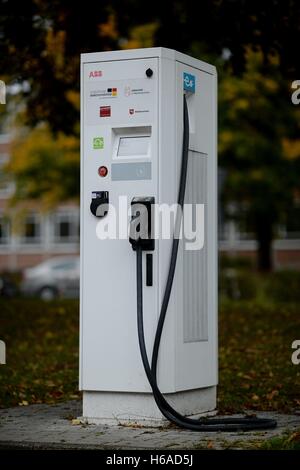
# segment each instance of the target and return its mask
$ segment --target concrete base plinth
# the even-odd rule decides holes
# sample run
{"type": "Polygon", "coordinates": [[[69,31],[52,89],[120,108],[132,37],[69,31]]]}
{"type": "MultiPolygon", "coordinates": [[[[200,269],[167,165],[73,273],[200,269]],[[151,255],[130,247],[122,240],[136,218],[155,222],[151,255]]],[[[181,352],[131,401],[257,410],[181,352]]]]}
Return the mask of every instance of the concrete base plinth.
{"type": "MultiPolygon", "coordinates": [[[[81,419],[91,424],[117,424],[136,423],[142,425],[161,426],[169,423],[163,416],[157,406],[152,395],[147,393],[131,393],[115,392],[83,391],[83,415],[81,419]]],[[[199,416],[207,416],[215,414],[216,402],[216,386],[206,388],[174,393],[175,394],[166,394],[165,397],[172,407],[185,416],[191,416],[195,418],[199,416]]]]}

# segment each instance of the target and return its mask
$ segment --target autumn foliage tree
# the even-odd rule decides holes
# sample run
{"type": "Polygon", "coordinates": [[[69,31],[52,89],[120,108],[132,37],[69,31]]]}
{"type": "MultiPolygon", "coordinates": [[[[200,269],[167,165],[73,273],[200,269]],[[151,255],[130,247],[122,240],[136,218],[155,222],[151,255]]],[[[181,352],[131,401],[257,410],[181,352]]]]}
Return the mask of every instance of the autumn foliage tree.
{"type": "Polygon", "coordinates": [[[158,46],[169,47],[215,63],[220,70],[220,141],[221,163],[228,173],[224,195],[227,201],[236,201],[236,216],[241,222],[246,218],[256,235],[259,246],[259,265],[263,270],[271,267],[271,243],[276,226],[290,205],[296,187],[295,178],[298,167],[297,132],[299,131],[289,94],[288,81],[299,78],[300,69],[295,50],[300,38],[300,3],[294,0],[267,0],[258,4],[251,0],[202,0],[196,4],[182,0],[152,1],[149,5],[137,0],[87,0],[83,3],[66,0],[54,0],[50,2],[42,0],[0,0],[0,71],[10,84],[27,85],[19,87],[22,104],[22,124],[35,130],[23,138],[17,137],[9,170],[16,180],[17,188],[16,197],[30,197],[54,203],[79,194],[79,154],[78,150],[79,128],[79,73],[80,53],[125,48],[158,46]]]}
{"type": "Polygon", "coordinates": [[[45,124],[34,129],[29,133],[20,132],[15,138],[12,145],[11,153],[11,157],[6,169],[15,179],[16,188],[13,197],[12,203],[27,200],[34,200],[39,201],[40,208],[46,210],[66,200],[78,200],[79,190],[79,140],[77,136],[71,135],[66,135],[61,132],[56,133],[55,138],[48,126],[45,124]]]}
{"type": "Polygon", "coordinates": [[[74,134],[79,117],[78,108],[74,107],[73,94],[79,91],[79,67],[80,53],[130,47],[148,47],[152,45],[175,48],[182,52],[193,53],[201,52],[203,58],[208,56],[215,60],[226,49],[230,51],[230,63],[236,73],[242,73],[245,66],[246,47],[259,47],[263,54],[264,61],[268,61],[270,54],[277,54],[281,70],[294,78],[300,66],[295,57],[295,45],[299,43],[300,29],[300,4],[294,0],[279,1],[267,0],[259,4],[250,0],[202,0],[196,5],[185,0],[165,0],[161,2],[154,0],[148,5],[138,0],[87,0],[83,3],[66,0],[0,0],[0,73],[9,76],[11,83],[27,82],[29,87],[23,90],[23,97],[27,105],[26,122],[33,126],[42,121],[48,121],[51,130],[74,134]]]}
{"type": "Polygon", "coordinates": [[[220,99],[219,116],[220,122],[219,143],[220,165],[226,169],[226,178],[223,193],[223,199],[227,206],[234,207],[234,211],[229,215],[235,218],[243,229],[253,232],[258,244],[258,265],[261,270],[269,270],[272,266],[272,241],[276,234],[276,229],[280,223],[285,223],[286,214],[293,205],[296,196],[300,190],[300,113],[298,108],[292,104],[290,84],[281,75],[276,57],[272,58],[268,66],[264,64],[262,52],[247,51],[246,58],[246,70],[242,77],[227,73],[220,82],[219,95],[220,99]]]}

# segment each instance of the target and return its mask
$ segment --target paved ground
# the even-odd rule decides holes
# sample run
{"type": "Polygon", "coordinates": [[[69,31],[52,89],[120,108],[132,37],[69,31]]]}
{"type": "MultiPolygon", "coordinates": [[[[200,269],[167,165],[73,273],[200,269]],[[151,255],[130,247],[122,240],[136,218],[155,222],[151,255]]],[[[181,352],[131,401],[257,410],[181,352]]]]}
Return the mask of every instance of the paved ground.
{"type": "Polygon", "coordinates": [[[259,416],[270,417],[278,419],[278,425],[276,429],[264,432],[214,433],[197,433],[178,429],[172,426],[164,428],[144,428],[124,426],[90,425],[80,424],[75,418],[81,415],[81,404],[76,400],[58,405],[33,405],[0,410],[0,448],[55,449],[179,449],[213,448],[217,449],[232,448],[258,448],[260,442],[274,436],[279,436],[288,431],[300,428],[300,415],[281,415],[274,413],[264,413],[259,416]]]}

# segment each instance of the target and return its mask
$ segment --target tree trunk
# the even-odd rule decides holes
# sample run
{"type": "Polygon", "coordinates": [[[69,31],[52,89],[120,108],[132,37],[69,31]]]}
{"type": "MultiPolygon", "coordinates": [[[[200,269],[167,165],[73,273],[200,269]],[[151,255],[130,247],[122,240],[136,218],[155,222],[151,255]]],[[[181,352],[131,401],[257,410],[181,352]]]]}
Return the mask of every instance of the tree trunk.
{"type": "Polygon", "coordinates": [[[258,241],[257,261],[258,269],[261,271],[268,272],[272,270],[273,266],[272,246],[273,232],[273,226],[271,221],[267,217],[263,218],[264,217],[257,219],[256,229],[257,243],[258,241]]]}

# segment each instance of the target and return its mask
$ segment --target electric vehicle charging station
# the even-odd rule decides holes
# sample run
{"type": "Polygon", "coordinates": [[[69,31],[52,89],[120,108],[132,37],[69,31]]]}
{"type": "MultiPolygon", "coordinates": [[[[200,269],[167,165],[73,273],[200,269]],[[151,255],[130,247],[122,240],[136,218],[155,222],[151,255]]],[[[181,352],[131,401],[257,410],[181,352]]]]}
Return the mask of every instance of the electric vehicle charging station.
{"type": "MultiPolygon", "coordinates": [[[[181,160],[183,128],[183,95],[191,80],[191,92],[187,91],[187,100],[191,130],[190,134],[189,165],[186,190],[186,202],[205,204],[205,223],[204,247],[197,251],[184,251],[184,243],[180,243],[176,272],[160,353],[158,379],[162,392],[168,395],[175,407],[188,416],[213,410],[216,405],[217,361],[217,282],[216,169],[217,107],[216,102],[217,80],[215,67],[171,50],[159,48],[137,50],[82,54],[82,110],[81,251],[81,341],[80,386],[83,391],[83,415],[88,418],[147,419],[159,419],[161,415],[154,402],[140,358],[136,328],[136,305],[135,256],[127,239],[99,240],[96,235],[97,218],[89,211],[94,192],[108,192],[109,202],[118,208],[118,197],[126,195],[130,204],[133,197],[154,196],[157,203],[175,204],[177,199],[181,160]],[[103,149],[93,149],[94,138],[102,139],[103,149]],[[104,165],[108,171],[107,176],[100,177],[97,170],[104,165]]],[[[153,286],[144,286],[145,331],[149,352],[153,341],[167,275],[172,240],[156,240],[153,256],[153,286]]]]}
{"type": "MultiPolygon", "coordinates": [[[[169,403],[184,416],[199,416],[215,410],[218,375],[217,298],[217,77],[215,67],[173,50],[162,48],[143,49],[83,54],[81,59],[81,223],[80,368],[80,388],[83,392],[83,417],[90,422],[161,422],[163,415],[168,418],[168,412],[162,412],[161,400],[152,394],[157,385],[169,403]],[[161,310],[170,277],[170,263],[174,257],[172,236],[168,238],[159,237],[140,248],[130,244],[130,231],[134,223],[134,203],[141,203],[148,218],[153,203],[170,207],[177,202],[179,189],[183,186],[184,203],[202,206],[202,242],[197,249],[189,249],[184,236],[179,242],[175,256],[175,263],[164,329],[161,338],[157,368],[157,383],[146,374],[145,360],[140,360],[144,333],[146,354],[151,357],[161,310]],[[99,239],[99,230],[115,216],[128,222],[128,230],[123,237],[118,236],[99,239]],[[137,310],[143,311],[143,332],[137,333],[137,310]],[[187,173],[183,178],[184,152],[186,157],[187,173]]],[[[195,216],[193,211],[182,219],[193,221],[195,216]]]]}

